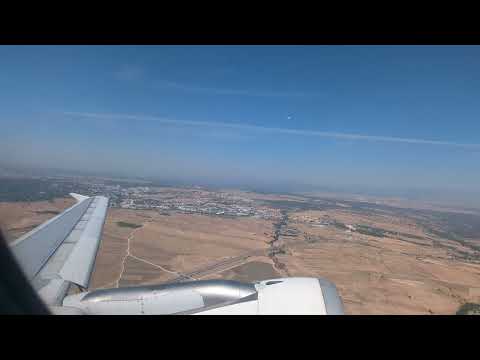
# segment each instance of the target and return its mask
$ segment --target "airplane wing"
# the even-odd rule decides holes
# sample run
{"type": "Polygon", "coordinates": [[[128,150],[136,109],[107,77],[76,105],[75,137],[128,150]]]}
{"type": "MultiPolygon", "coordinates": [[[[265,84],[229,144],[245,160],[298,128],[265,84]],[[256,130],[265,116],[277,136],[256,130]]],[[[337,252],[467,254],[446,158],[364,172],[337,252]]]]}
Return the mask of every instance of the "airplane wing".
{"type": "Polygon", "coordinates": [[[84,289],[88,288],[90,278],[101,237],[102,230],[108,207],[108,198],[101,196],[89,197],[71,193],[78,202],[60,214],[39,226],[15,241],[11,246],[14,256],[20,265],[24,273],[44,302],[51,307],[57,307],[62,305],[63,300],[67,294],[71,284],[75,284],[84,289]]]}

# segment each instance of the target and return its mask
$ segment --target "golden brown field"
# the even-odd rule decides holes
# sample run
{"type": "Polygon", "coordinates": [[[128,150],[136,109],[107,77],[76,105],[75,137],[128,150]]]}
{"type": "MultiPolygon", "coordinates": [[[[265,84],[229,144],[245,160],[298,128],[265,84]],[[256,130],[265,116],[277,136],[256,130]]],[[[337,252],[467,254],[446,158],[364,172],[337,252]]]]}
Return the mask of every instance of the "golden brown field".
{"type": "MultiPolygon", "coordinates": [[[[308,243],[299,238],[292,240],[282,240],[290,242],[288,255],[277,255],[281,262],[285,262],[291,276],[319,276],[328,278],[336,284],[342,297],[347,314],[453,314],[461,304],[467,301],[476,302],[480,301],[480,265],[453,259],[444,246],[434,246],[429,238],[418,226],[402,219],[380,218],[373,216],[358,216],[335,210],[322,212],[312,211],[297,213],[292,217],[293,225],[303,234],[309,234],[314,241],[308,243]],[[364,223],[408,234],[423,236],[427,240],[409,239],[402,236],[395,238],[391,236],[377,237],[355,233],[330,227],[313,226],[308,220],[322,218],[326,215],[347,224],[364,223]]],[[[443,241],[462,250],[462,246],[453,242],[445,240],[443,241]]]]}
{"type": "MultiPolygon", "coordinates": [[[[379,213],[361,213],[352,211],[346,206],[328,210],[293,211],[288,213],[287,223],[282,229],[274,247],[283,248],[283,252],[269,257],[267,252],[273,246],[274,222],[247,217],[233,218],[214,216],[174,213],[165,216],[154,210],[109,209],[91,283],[91,289],[168,282],[183,276],[193,279],[207,279],[220,278],[252,281],[285,276],[325,277],[336,284],[344,303],[347,314],[454,314],[462,303],[480,301],[480,264],[462,258],[473,251],[459,242],[440,238],[430,233],[410,218],[379,213]],[[357,223],[386,230],[385,236],[374,236],[352,231],[357,223]],[[335,222],[345,224],[346,228],[335,226],[335,222]]],[[[74,199],[58,199],[52,202],[20,203],[0,203],[0,212],[4,225],[12,238],[19,236],[74,203],[74,199]]],[[[267,199],[280,199],[275,194],[267,199]]]]}
{"type": "Polygon", "coordinates": [[[143,283],[155,283],[163,282],[226,258],[239,256],[243,254],[268,248],[267,242],[271,233],[271,223],[263,220],[247,218],[237,219],[183,214],[161,215],[157,212],[120,209],[110,209],[104,228],[103,239],[100,247],[92,280],[92,288],[121,285],[131,285],[143,283]],[[120,221],[142,226],[135,229],[118,226],[120,221]]]}

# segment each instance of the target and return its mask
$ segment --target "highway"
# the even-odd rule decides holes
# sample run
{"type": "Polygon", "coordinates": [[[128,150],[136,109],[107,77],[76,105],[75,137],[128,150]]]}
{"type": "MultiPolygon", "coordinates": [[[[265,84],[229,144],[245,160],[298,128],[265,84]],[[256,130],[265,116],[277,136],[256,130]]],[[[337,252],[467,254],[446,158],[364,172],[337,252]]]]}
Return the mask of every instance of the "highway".
{"type": "Polygon", "coordinates": [[[267,256],[273,259],[276,266],[278,266],[279,262],[275,255],[276,244],[274,243],[278,242],[282,227],[286,225],[288,218],[287,214],[284,213],[281,220],[274,226],[276,227],[273,239],[269,244],[271,248],[265,249],[259,249],[248,252],[238,256],[226,258],[212,264],[206,265],[194,271],[183,274],[167,282],[177,282],[188,281],[193,279],[198,280],[204,277],[227,270],[242,264],[249,258],[255,256],[267,256]]]}
{"type": "Polygon", "coordinates": [[[188,281],[194,279],[198,280],[209,275],[224,271],[230,268],[238,266],[242,264],[249,258],[255,256],[265,256],[269,249],[261,249],[257,250],[254,250],[238,256],[227,258],[211,264],[206,265],[198,269],[188,273],[186,273],[173,279],[167,282],[175,282],[188,281]]]}

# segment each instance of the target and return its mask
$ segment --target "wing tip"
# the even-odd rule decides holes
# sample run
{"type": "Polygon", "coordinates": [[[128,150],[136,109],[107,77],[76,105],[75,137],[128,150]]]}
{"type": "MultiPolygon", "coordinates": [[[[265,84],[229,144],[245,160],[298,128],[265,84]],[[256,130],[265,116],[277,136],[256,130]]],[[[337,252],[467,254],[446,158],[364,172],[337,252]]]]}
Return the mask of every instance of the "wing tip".
{"type": "Polygon", "coordinates": [[[78,203],[79,202],[89,198],[88,196],[83,195],[75,193],[69,193],[69,195],[76,199],[78,203]]]}

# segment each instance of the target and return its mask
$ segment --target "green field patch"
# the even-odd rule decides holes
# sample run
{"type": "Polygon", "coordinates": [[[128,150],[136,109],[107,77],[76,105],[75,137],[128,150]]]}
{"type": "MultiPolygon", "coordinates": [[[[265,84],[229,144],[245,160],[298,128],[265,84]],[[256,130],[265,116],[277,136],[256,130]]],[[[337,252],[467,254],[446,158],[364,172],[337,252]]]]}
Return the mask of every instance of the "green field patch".
{"type": "Polygon", "coordinates": [[[465,303],[457,310],[456,314],[459,315],[480,315],[480,304],[470,303],[465,303]]]}
{"type": "Polygon", "coordinates": [[[134,228],[139,228],[143,226],[141,225],[140,225],[132,223],[120,221],[119,220],[116,224],[121,227],[134,228]]]}
{"type": "Polygon", "coordinates": [[[45,214],[56,215],[60,213],[59,211],[49,210],[38,210],[40,211],[35,211],[35,213],[40,214],[45,214]]]}
{"type": "Polygon", "coordinates": [[[385,236],[387,232],[383,229],[372,227],[365,225],[356,225],[356,231],[361,234],[366,235],[378,237],[385,237],[385,236]]]}

